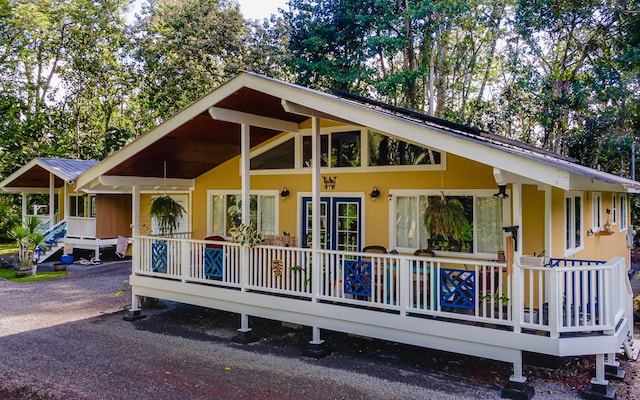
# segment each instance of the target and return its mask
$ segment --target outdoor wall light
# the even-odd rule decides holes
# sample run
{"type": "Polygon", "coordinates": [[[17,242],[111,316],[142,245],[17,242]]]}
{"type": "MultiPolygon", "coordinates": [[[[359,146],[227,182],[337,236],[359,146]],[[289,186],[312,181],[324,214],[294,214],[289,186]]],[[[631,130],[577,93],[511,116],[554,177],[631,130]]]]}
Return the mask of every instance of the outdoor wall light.
{"type": "Polygon", "coordinates": [[[509,196],[506,192],[506,185],[498,185],[498,193],[495,193],[493,196],[494,199],[502,198],[503,199],[508,199],[509,197],[509,196]]]}
{"type": "Polygon", "coordinates": [[[290,191],[286,188],[288,187],[283,187],[282,191],[280,192],[280,196],[283,198],[285,198],[289,196],[290,195],[290,191]]]}
{"type": "Polygon", "coordinates": [[[373,189],[370,194],[369,194],[372,199],[374,199],[380,196],[380,190],[378,190],[377,186],[374,186],[373,189]]]}

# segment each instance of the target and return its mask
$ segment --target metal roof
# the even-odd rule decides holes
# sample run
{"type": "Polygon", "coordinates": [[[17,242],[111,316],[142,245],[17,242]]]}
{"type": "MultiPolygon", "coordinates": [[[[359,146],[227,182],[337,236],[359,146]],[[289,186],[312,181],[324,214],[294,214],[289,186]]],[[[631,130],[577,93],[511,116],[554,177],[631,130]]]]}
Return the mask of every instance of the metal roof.
{"type": "Polygon", "coordinates": [[[37,157],[16,171],[0,183],[0,187],[6,191],[13,189],[24,188],[49,188],[50,182],[50,174],[54,174],[54,186],[57,188],[63,186],[65,182],[72,182],[81,174],[97,164],[99,161],[91,160],[83,160],[37,157]]]}

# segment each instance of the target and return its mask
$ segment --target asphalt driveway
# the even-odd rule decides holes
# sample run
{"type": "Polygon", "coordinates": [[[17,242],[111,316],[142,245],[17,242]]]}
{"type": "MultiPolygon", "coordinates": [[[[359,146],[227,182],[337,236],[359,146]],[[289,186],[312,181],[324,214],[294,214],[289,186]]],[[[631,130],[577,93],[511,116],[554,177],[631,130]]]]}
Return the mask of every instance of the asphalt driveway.
{"type": "MultiPolygon", "coordinates": [[[[450,374],[428,359],[441,360],[442,355],[388,343],[328,333],[325,339],[338,338],[341,343],[330,356],[319,360],[302,356],[306,332],[271,321],[252,319],[254,330],[263,340],[243,346],[230,341],[238,324],[238,316],[172,303],[163,309],[146,311],[149,318],[132,323],[123,321],[122,316],[130,301],[128,296],[115,296],[130,272],[130,262],[113,262],[95,266],[72,265],[69,276],[61,279],[25,284],[0,280],[0,398],[7,399],[383,399],[488,399],[500,397],[500,387],[508,377],[509,365],[454,357],[446,363],[457,373],[450,374]],[[465,370],[485,369],[481,380],[474,374],[459,374],[465,370]],[[494,374],[496,378],[487,380],[487,374],[494,374]],[[341,347],[352,342],[357,346],[341,347]]],[[[573,399],[581,398],[577,390],[551,380],[535,379],[536,398],[573,399]]],[[[633,387],[639,380],[636,366],[625,383],[617,383],[619,398],[633,398],[633,387]]]]}

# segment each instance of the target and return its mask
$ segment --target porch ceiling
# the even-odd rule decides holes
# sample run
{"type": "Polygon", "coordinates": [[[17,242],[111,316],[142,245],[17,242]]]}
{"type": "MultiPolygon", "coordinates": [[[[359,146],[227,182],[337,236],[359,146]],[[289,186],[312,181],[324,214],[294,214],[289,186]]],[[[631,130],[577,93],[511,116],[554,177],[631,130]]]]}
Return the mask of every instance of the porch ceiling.
{"type": "MultiPolygon", "coordinates": [[[[167,177],[172,178],[193,179],[240,154],[240,125],[213,119],[207,111],[203,111],[190,120],[180,125],[158,140],[150,144],[133,156],[119,163],[105,173],[105,175],[163,177],[165,160],[167,177]]],[[[308,117],[285,112],[282,106],[280,98],[244,87],[217,103],[208,105],[282,120],[299,124],[308,117]]],[[[254,147],[280,134],[280,131],[251,126],[249,146],[254,147]]]]}
{"type": "MultiPolygon", "coordinates": [[[[6,184],[5,188],[9,189],[12,188],[43,188],[48,190],[50,179],[50,172],[38,165],[35,165],[30,168],[6,184]]],[[[64,184],[64,180],[54,174],[54,182],[55,188],[61,188],[64,184]]]]}

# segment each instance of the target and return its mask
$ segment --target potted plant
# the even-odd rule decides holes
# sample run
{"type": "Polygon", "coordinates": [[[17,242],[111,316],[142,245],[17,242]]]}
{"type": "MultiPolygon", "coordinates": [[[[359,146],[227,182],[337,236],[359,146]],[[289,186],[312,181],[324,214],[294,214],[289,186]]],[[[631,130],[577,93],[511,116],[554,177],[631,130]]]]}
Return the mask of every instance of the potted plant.
{"type": "Polygon", "coordinates": [[[440,196],[435,196],[429,197],[429,202],[424,215],[424,224],[431,237],[432,240],[438,240],[441,242],[447,242],[447,248],[451,242],[454,241],[459,244],[458,249],[463,242],[465,229],[470,224],[465,215],[464,207],[461,201],[455,198],[446,199],[443,192],[440,196]]]}
{"type": "Polygon", "coordinates": [[[156,219],[161,235],[167,235],[171,236],[175,230],[176,230],[185,211],[184,207],[175,201],[174,199],[167,195],[152,198],[149,214],[152,218],[156,219]]]}
{"type": "Polygon", "coordinates": [[[21,224],[16,225],[11,231],[10,235],[18,246],[19,252],[19,263],[15,268],[16,276],[24,276],[35,275],[37,268],[37,263],[35,258],[36,250],[44,244],[45,235],[39,231],[40,222],[36,216],[30,216],[21,224]]]}

